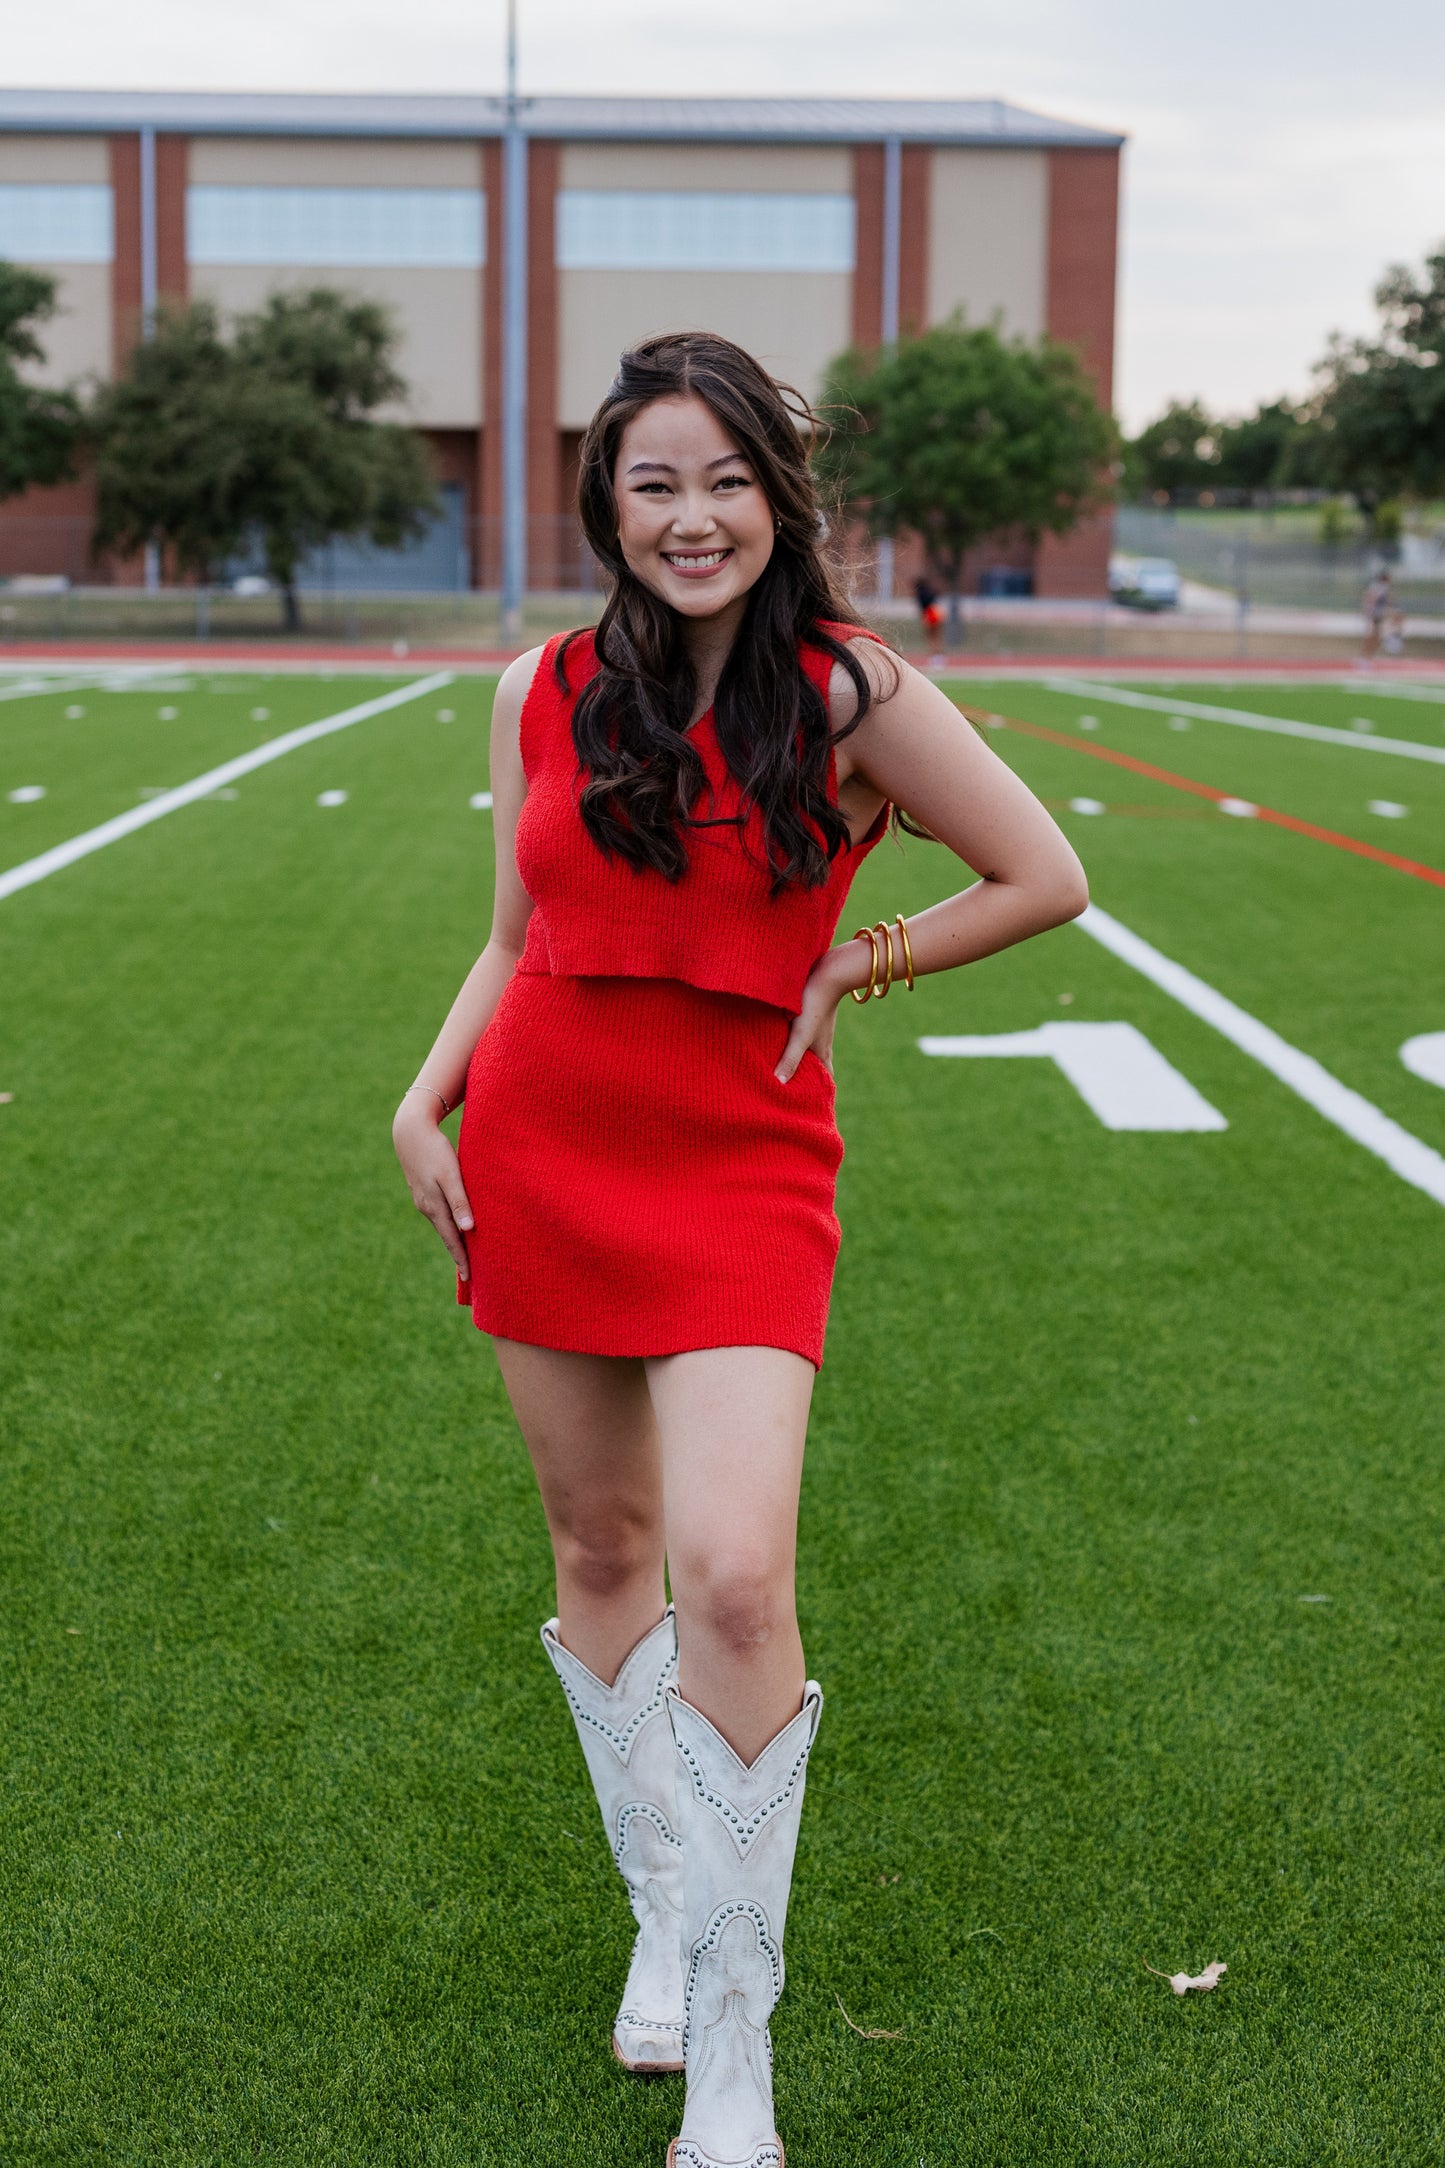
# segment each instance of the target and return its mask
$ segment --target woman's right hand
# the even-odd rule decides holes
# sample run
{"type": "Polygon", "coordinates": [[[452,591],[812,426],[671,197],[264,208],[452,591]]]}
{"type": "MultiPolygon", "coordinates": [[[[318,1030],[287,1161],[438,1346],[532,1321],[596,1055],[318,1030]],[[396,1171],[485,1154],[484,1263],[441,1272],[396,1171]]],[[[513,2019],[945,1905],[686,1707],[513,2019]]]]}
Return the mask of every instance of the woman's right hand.
{"type": "Polygon", "coordinates": [[[433,1224],[465,1281],[471,1274],[463,1235],[474,1226],[456,1152],[419,1094],[404,1097],[393,1121],[393,1143],[416,1209],[433,1224]]]}

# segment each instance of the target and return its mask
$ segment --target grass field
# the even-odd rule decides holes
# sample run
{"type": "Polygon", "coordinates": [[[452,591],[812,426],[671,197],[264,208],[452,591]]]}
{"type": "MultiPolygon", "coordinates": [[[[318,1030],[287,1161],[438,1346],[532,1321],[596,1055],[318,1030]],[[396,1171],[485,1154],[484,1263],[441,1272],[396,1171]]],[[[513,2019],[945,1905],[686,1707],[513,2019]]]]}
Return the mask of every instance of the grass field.
{"type": "MultiPolygon", "coordinates": [[[[659,2168],[678,2095],[625,2080],[606,2047],[631,1928],[536,1627],[552,1607],[543,1522],[488,1347],[454,1304],[447,1260],[408,1206],[389,1149],[390,1110],[487,929],[486,681],[462,680],[303,748],[0,902],[0,1165],[3,1169],[0,2160],[56,2168],[324,2168],[659,2168]]],[[[1442,2102],[1442,1209],[1150,981],[1073,927],[840,1021],[843,1251],[809,1451],[800,1571],[805,1641],[829,1702],[810,1779],[777,2040],[779,2117],[791,2168],[1143,2168],[1165,2163],[1418,2168],[1445,2160],[1442,2102]],[[1059,1019],[1133,1022],[1229,1123],[1215,1134],[1110,1132],[1048,1060],[926,1060],[919,1035],[1021,1031],[1059,1019]],[[1178,1999],[1143,1967],[1191,1971],[1227,1961],[1217,1992],[1178,1999]]],[[[1425,1145],[1445,1153],[1445,1093],[1401,1066],[1401,1042],[1445,1027],[1439,888],[1097,758],[1097,748],[1445,868],[1445,768],[1358,743],[1301,740],[1039,683],[958,686],[970,706],[1060,733],[1066,744],[999,727],[990,741],[1061,814],[1105,910],[1309,1055],[1425,1145]]],[[[254,677],[100,683],[0,702],[0,867],[10,866],[270,738],[405,682],[254,677]]],[[[1177,699],[1445,746],[1445,705],[1334,689],[1235,685],[1177,699]]],[[[843,924],[920,907],[958,883],[940,850],[879,848],[843,924]]]]}

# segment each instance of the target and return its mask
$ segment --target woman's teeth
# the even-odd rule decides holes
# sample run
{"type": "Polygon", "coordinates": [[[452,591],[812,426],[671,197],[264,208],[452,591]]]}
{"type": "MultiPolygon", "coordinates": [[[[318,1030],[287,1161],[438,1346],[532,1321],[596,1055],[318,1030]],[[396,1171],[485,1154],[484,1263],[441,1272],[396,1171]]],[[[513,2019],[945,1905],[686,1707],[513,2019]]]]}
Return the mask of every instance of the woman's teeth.
{"type": "Polygon", "coordinates": [[[664,553],[667,560],[675,569],[693,571],[710,570],[721,564],[731,552],[727,550],[718,550],[713,552],[697,554],[664,553]]]}

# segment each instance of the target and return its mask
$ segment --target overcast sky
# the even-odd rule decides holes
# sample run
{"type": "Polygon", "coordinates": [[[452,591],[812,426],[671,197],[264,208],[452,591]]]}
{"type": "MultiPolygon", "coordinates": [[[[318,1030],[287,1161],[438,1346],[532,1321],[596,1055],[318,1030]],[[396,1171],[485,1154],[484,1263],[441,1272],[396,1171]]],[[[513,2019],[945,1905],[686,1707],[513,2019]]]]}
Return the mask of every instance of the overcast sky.
{"type": "MultiPolygon", "coordinates": [[[[1372,321],[1371,287],[1387,262],[1418,257],[1445,233],[1445,9],[1438,0],[1398,0],[1381,14],[1362,0],[1221,0],[1184,9],[1168,0],[733,0],[717,10],[662,0],[521,0],[523,89],[587,93],[991,95],[1127,133],[1119,408],[1132,427],[1174,395],[1199,394],[1221,411],[1304,388],[1329,328],[1363,329],[1372,321]]],[[[47,7],[9,10],[2,68],[10,85],[99,88],[493,90],[500,84],[504,7],[498,0],[146,0],[136,9],[109,0],[51,0],[47,7]]]]}

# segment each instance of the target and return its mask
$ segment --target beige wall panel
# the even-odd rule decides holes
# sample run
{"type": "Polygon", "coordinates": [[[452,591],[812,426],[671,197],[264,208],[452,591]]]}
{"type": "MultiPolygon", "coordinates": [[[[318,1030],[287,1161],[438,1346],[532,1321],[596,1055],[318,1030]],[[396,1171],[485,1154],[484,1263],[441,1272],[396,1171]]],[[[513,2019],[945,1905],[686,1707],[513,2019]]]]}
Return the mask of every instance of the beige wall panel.
{"type": "Polygon", "coordinates": [[[363,295],[389,305],[403,330],[396,364],[412,389],[409,407],[383,416],[437,428],[476,428],[481,424],[481,273],[426,267],[379,268],[198,266],[191,269],[192,294],[213,299],[226,313],[256,309],[272,291],[323,286],[363,295]]]}
{"type": "Polygon", "coordinates": [[[57,283],[57,308],[54,316],[37,326],[37,335],[46,353],[43,363],[24,364],[22,373],[31,382],[58,387],[85,375],[110,376],[112,352],[112,269],[109,264],[55,264],[33,263],[25,267],[49,274],[57,283]]]}
{"type": "Polygon", "coordinates": [[[984,323],[1001,310],[1006,333],[1034,338],[1044,329],[1048,227],[1048,154],[1029,150],[935,149],[932,155],[932,196],[929,224],[928,317],[936,323],[961,305],[971,323],[984,323]]]}
{"type": "Polygon", "coordinates": [[[109,183],[109,138],[104,135],[80,136],[16,134],[0,135],[0,183],[109,183]]]}
{"type": "Polygon", "coordinates": [[[192,185],[349,186],[396,187],[481,187],[481,148],[477,143],[416,140],[325,139],[195,136],[191,140],[189,177],[192,185]]]}
{"type": "Polygon", "coordinates": [[[572,143],[562,146],[559,186],[564,189],[685,190],[722,192],[853,193],[852,158],[849,149],[817,146],[572,143]]]}
{"type": "Polygon", "coordinates": [[[559,272],[559,428],[583,429],[615,373],[619,352],[645,334],[678,329],[713,329],[745,346],[775,375],[794,383],[807,394],[817,393],[825,364],[850,342],[852,278],[842,274],[699,271],[638,271],[571,270],[559,272]]]}

